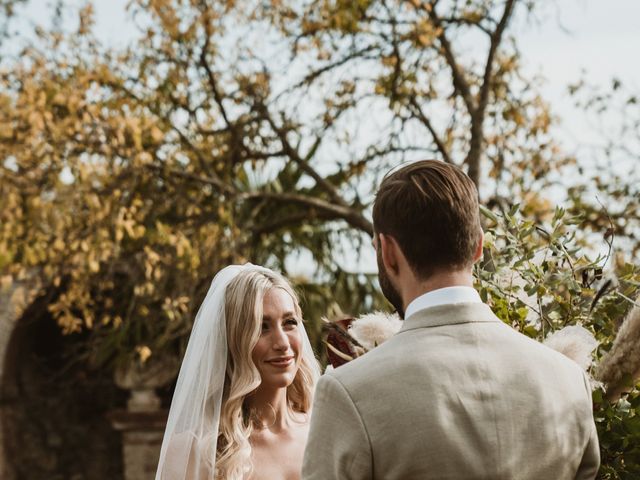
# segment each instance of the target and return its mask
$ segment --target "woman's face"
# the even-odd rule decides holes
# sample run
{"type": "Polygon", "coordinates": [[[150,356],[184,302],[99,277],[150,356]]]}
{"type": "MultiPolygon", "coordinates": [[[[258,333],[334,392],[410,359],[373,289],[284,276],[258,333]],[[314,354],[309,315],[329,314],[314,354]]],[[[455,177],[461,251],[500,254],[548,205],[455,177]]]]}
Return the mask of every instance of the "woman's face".
{"type": "Polygon", "coordinates": [[[263,316],[261,333],[259,339],[252,352],[252,359],[260,373],[262,382],[261,387],[286,388],[292,383],[299,368],[301,351],[301,319],[297,317],[294,301],[290,294],[282,288],[271,288],[266,294],[263,301],[263,316]]]}

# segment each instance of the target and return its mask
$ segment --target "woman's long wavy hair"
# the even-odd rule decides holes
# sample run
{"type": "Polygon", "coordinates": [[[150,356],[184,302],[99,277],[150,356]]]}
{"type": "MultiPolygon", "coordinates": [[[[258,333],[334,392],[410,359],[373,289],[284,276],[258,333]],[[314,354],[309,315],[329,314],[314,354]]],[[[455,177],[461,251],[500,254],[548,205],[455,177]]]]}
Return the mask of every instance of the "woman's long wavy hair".
{"type": "MultiPolygon", "coordinates": [[[[291,295],[295,305],[295,312],[298,318],[303,318],[297,296],[286,279],[276,273],[253,270],[241,273],[228,285],[225,296],[225,312],[228,352],[225,381],[219,425],[216,452],[208,452],[206,457],[215,465],[215,479],[240,480],[253,469],[250,461],[251,449],[249,440],[253,427],[245,400],[261,383],[260,374],[252,359],[252,352],[260,337],[263,314],[263,300],[267,292],[273,288],[281,288],[291,295]]],[[[306,413],[310,411],[314,386],[318,373],[318,365],[312,353],[305,349],[303,340],[300,355],[299,369],[293,381],[287,388],[287,401],[289,406],[294,412],[306,413]]]]}

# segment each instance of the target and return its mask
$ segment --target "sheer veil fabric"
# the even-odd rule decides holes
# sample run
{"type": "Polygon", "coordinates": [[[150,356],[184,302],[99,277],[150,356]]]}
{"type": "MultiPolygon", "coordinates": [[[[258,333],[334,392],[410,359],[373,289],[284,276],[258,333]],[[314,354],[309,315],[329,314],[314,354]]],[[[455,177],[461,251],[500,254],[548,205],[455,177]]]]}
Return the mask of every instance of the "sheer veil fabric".
{"type": "MultiPolygon", "coordinates": [[[[225,313],[225,296],[226,288],[237,275],[246,270],[255,270],[273,274],[271,270],[251,264],[228,266],[217,273],[196,316],[188,344],[180,370],[168,417],[155,480],[214,480],[215,468],[211,468],[216,450],[227,357],[227,347],[225,313]]],[[[301,328],[303,344],[303,354],[309,354],[309,358],[313,358],[312,349],[304,328],[301,328]]]]}

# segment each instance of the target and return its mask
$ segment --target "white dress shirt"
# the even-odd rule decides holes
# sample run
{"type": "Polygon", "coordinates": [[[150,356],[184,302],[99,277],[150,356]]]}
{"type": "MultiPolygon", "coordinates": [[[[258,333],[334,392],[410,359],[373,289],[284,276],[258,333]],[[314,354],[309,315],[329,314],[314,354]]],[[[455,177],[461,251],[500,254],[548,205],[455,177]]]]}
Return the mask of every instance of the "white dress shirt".
{"type": "Polygon", "coordinates": [[[428,292],[414,299],[407,307],[405,311],[405,319],[409,318],[413,314],[421,310],[428,308],[446,304],[471,303],[482,303],[481,299],[478,293],[474,288],[466,286],[455,286],[442,288],[428,292]]]}

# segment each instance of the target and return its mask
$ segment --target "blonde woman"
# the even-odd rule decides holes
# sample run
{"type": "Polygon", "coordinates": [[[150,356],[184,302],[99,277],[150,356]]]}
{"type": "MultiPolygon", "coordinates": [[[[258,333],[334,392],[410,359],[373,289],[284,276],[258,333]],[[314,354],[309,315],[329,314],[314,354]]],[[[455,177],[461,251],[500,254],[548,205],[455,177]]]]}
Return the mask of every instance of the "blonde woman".
{"type": "Polygon", "coordinates": [[[302,316],[296,295],[287,281],[280,275],[270,270],[250,264],[226,267],[217,274],[197,315],[179,375],[170,410],[162,446],[156,480],[224,480],[299,479],[308,430],[312,395],[319,369],[302,323],[302,316]]]}

